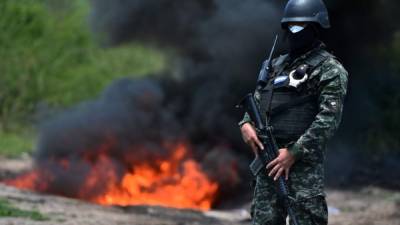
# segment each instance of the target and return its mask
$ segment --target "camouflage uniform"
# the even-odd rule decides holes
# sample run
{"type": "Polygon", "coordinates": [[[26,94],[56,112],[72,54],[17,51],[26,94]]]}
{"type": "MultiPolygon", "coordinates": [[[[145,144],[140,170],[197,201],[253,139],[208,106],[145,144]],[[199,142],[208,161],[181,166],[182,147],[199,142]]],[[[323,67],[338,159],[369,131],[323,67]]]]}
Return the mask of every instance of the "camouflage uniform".
{"type": "MultiPolygon", "coordinates": [[[[341,120],[343,104],[344,98],[346,94],[348,74],[341,64],[332,56],[325,60],[313,70],[307,82],[307,89],[312,89],[316,91],[318,97],[319,111],[311,125],[301,137],[296,140],[284,141],[277,140],[278,144],[280,148],[287,147],[290,153],[296,158],[296,162],[291,169],[288,182],[289,193],[293,201],[294,210],[301,225],[326,225],[328,214],[324,191],[324,161],[326,144],[329,138],[331,138],[338,127],[341,120]]],[[[275,187],[271,178],[267,176],[267,171],[263,171],[256,179],[256,184],[252,208],[253,224],[260,225],[285,225],[286,213],[278,198],[275,187]]],[[[274,60],[275,65],[273,65],[274,71],[278,66],[287,72],[292,71],[313,55],[311,52],[316,52],[325,51],[323,47],[319,47],[310,51],[294,60],[288,60],[289,56],[286,55],[274,60]]],[[[240,125],[251,121],[247,113],[239,124],[240,125]]],[[[260,94],[256,92],[255,95],[256,100],[260,101],[260,94]]]]}

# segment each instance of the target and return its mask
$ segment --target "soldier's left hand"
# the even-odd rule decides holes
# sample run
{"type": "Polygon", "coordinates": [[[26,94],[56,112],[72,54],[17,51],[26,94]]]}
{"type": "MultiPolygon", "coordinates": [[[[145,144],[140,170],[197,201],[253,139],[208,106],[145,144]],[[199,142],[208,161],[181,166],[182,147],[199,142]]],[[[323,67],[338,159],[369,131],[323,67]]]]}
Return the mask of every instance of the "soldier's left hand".
{"type": "Polygon", "coordinates": [[[271,170],[268,175],[271,177],[274,176],[274,180],[277,180],[284,172],[285,174],[286,181],[288,179],[289,175],[290,168],[291,168],[295,161],[295,159],[288,150],[287,148],[284,148],[279,150],[279,154],[277,158],[270,162],[267,166],[267,170],[271,169],[271,170]]]}

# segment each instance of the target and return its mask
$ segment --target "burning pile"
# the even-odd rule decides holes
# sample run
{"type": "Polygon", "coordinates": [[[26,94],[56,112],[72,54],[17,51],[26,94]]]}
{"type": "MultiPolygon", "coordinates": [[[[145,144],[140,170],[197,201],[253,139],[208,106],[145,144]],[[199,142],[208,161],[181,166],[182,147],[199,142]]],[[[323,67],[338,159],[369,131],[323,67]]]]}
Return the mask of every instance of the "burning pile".
{"type": "Polygon", "coordinates": [[[172,115],[163,110],[164,105],[162,88],[155,82],[148,80],[138,80],[122,79],[111,85],[100,98],[94,101],[84,103],[53,118],[42,125],[36,157],[34,170],[4,183],[20,188],[27,189],[69,197],[82,199],[105,205],[134,205],[143,204],[206,210],[210,208],[216,199],[219,189],[217,182],[209,177],[207,173],[203,170],[200,161],[196,160],[194,148],[189,145],[172,115]]]}
{"type": "MultiPolygon", "coordinates": [[[[165,159],[155,159],[151,164],[147,162],[132,166],[120,174],[109,155],[105,154],[99,154],[94,161],[89,158],[82,157],[81,167],[84,163],[89,169],[85,177],[84,182],[79,184],[78,191],[74,197],[105,205],[138,205],[142,204],[151,205],[158,205],[179,208],[188,208],[206,210],[210,208],[216,196],[218,185],[214,182],[210,181],[197,162],[188,157],[186,145],[180,144],[172,150],[172,155],[165,159]],[[102,185],[102,191],[95,194],[92,192],[98,189],[102,185]]],[[[50,163],[53,170],[49,167],[43,168],[39,168],[17,178],[12,180],[6,181],[6,184],[25,189],[29,189],[44,192],[52,192],[52,186],[56,176],[62,176],[69,173],[74,173],[74,168],[71,168],[71,162],[66,160],[54,161],[50,163]],[[63,171],[62,174],[57,174],[53,171],[63,171]]],[[[81,174],[75,174],[77,177],[81,174]]]]}

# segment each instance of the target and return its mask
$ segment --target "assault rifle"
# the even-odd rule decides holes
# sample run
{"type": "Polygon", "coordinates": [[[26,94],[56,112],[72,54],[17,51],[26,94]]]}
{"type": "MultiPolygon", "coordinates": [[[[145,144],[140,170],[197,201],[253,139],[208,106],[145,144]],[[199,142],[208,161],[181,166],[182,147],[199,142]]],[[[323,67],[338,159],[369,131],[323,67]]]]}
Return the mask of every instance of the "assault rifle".
{"type": "MultiPolygon", "coordinates": [[[[268,119],[266,119],[264,123],[259,108],[254,98],[254,94],[250,93],[239,103],[238,107],[244,108],[250,117],[254,124],[259,138],[265,148],[264,150],[257,148],[256,157],[250,165],[250,169],[254,176],[258,175],[261,171],[265,172],[266,165],[277,157],[279,153],[279,148],[273,135],[273,127],[269,125],[268,119]]],[[[283,175],[281,175],[276,182],[277,190],[279,196],[282,200],[293,225],[298,225],[298,221],[296,217],[292,208],[285,179],[283,175]]],[[[266,66],[261,73],[259,79],[257,83],[257,89],[259,90],[263,88],[267,82],[271,71],[271,62],[277,39],[276,36],[275,41],[266,66]]]]}

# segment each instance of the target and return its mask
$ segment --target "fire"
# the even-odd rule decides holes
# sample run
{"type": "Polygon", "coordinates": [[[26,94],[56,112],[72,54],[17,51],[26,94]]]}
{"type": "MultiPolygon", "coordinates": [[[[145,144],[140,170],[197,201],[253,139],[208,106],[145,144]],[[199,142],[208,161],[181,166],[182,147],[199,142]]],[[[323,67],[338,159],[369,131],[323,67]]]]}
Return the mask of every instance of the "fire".
{"type": "MultiPolygon", "coordinates": [[[[178,208],[188,208],[202,210],[206,210],[210,209],[216,197],[218,189],[218,184],[210,180],[196,161],[188,156],[188,151],[185,145],[181,144],[173,149],[172,153],[169,157],[162,159],[156,159],[152,162],[143,162],[128,166],[121,175],[111,157],[103,152],[97,158],[91,165],[88,173],[84,180],[80,185],[79,190],[75,197],[104,205],[119,205],[123,206],[134,205],[155,205],[178,208]],[[99,184],[101,187],[99,193],[99,184]]],[[[28,189],[43,192],[49,192],[56,175],[49,170],[39,168],[5,183],[19,188],[28,189]]],[[[56,163],[63,171],[67,173],[71,171],[73,167],[67,160],[62,160],[56,163]]]]}
{"type": "Polygon", "coordinates": [[[42,181],[41,185],[37,185],[39,178],[45,174],[41,171],[37,169],[36,169],[22,175],[16,179],[12,180],[5,181],[5,184],[14,186],[15,187],[22,189],[30,189],[38,191],[43,191],[47,189],[47,183],[42,181]]]}

